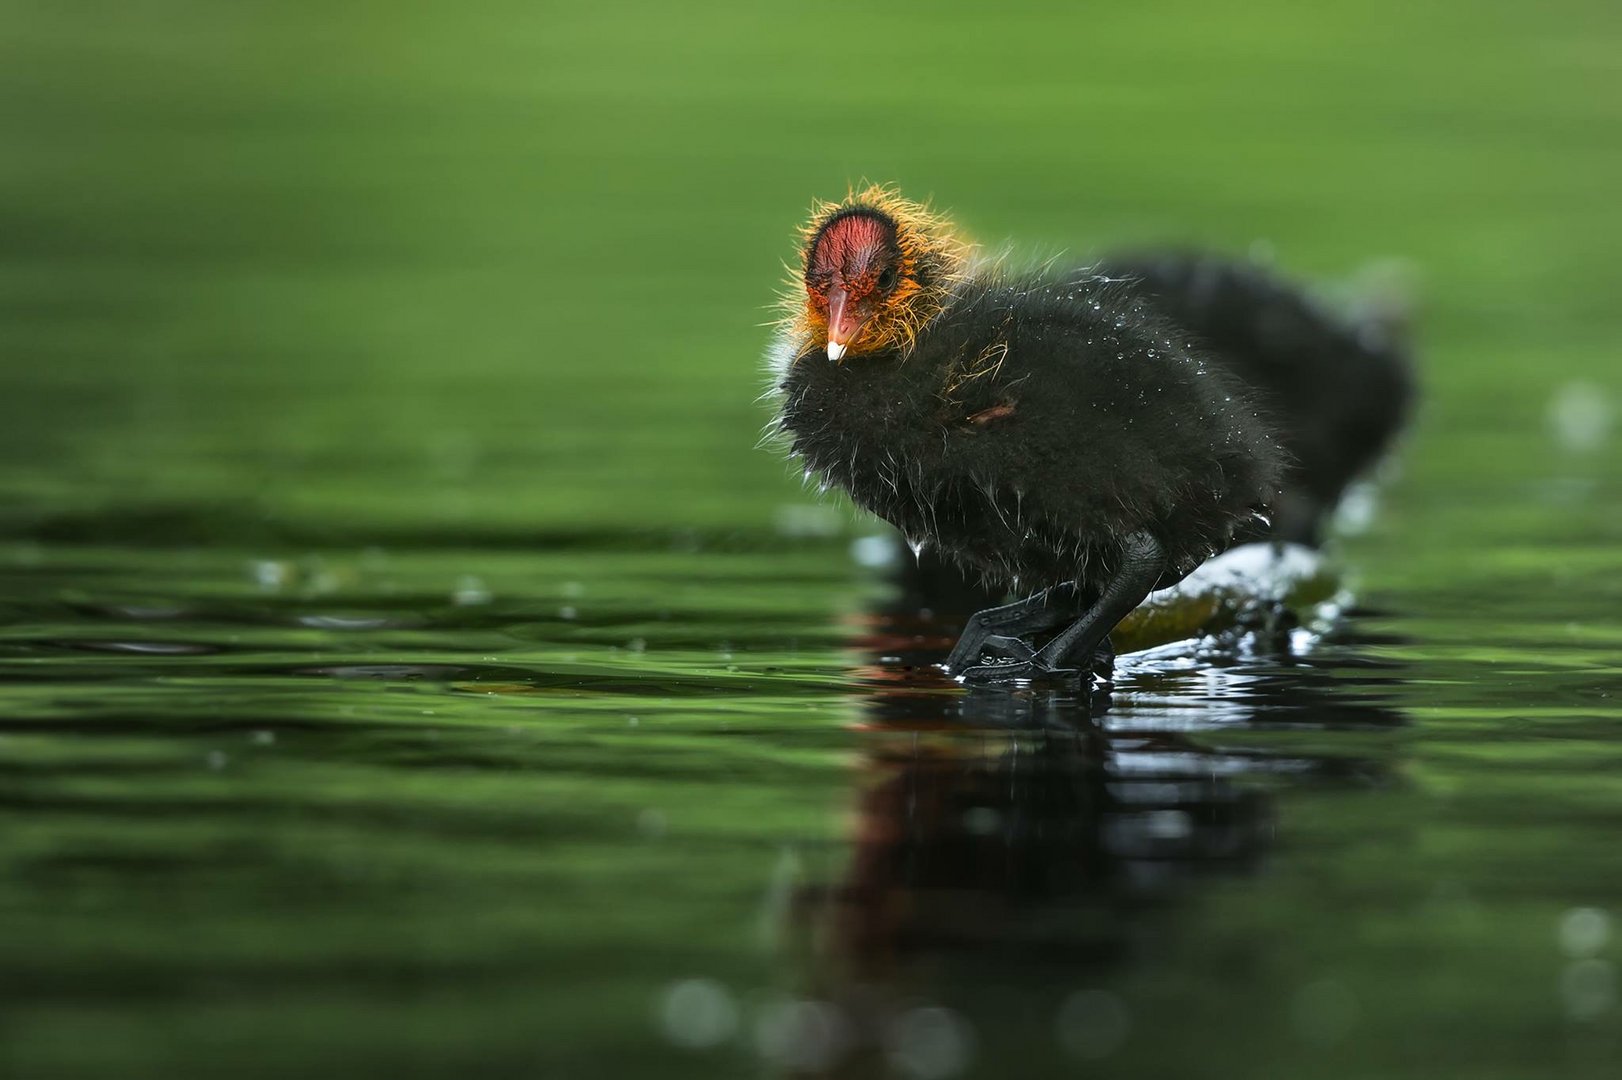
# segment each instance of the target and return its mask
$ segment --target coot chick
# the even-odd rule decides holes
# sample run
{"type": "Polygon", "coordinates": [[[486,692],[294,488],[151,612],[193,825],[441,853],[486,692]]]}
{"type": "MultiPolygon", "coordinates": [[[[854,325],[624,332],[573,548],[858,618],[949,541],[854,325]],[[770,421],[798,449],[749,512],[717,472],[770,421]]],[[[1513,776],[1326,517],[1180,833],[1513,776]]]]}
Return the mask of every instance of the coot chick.
{"type": "Polygon", "coordinates": [[[771,352],[780,405],[776,423],[807,468],[901,530],[914,546],[930,545],[993,584],[1029,591],[1025,600],[975,614],[946,663],[969,682],[998,682],[1089,667],[1114,625],[1151,591],[1174,584],[1266,513],[1285,466],[1277,435],[1239,378],[1211,360],[1192,335],[1120,283],[1093,272],[1021,271],[977,256],[945,219],[885,188],[869,188],[836,205],[819,205],[803,234],[802,259],[786,317],[771,352]],[[1026,638],[1063,627],[1038,649],[1026,638]]]}

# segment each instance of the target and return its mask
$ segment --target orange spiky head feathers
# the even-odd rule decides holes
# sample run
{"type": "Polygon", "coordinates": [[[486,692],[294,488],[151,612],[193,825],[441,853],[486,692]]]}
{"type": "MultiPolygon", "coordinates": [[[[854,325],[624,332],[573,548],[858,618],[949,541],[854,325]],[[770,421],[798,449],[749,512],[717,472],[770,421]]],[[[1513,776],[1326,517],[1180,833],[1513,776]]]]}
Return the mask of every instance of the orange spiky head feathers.
{"type": "Polygon", "coordinates": [[[889,187],[871,186],[859,192],[852,191],[841,204],[817,203],[810,222],[802,231],[802,283],[792,300],[794,325],[808,336],[826,343],[830,359],[908,348],[921,328],[940,312],[951,287],[962,275],[971,248],[955,234],[949,222],[923,205],[906,200],[889,187]]]}

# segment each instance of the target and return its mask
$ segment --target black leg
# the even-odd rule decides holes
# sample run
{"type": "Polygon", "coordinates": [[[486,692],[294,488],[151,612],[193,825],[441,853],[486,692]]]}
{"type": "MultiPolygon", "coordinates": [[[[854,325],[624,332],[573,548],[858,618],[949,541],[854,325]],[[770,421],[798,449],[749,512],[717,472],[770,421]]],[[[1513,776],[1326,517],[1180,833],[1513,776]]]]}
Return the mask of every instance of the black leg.
{"type": "Polygon", "coordinates": [[[1063,668],[1076,661],[1086,662],[1118,623],[1144,600],[1164,571],[1166,559],[1159,541],[1145,531],[1128,536],[1123,552],[1122,563],[1094,606],[1081,618],[1049,642],[1037,655],[1036,661],[1052,669],[1063,668]]]}
{"type": "MultiPolygon", "coordinates": [[[[986,646],[996,638],[1016,638],[1050,629],[1074,617],[1078,609],[1075,585],[1066,583],[1039,592],[1018,602],[978,612],[971,617],[944,665],[948,673],[956,674],[979,661],[986,646]]],[[[997,642],[999,648],[1007,643],[997,642]]]]}
{"type": "Polygon", "coordinates": [[[1163,573],[1166,561],[1164,552],[1158,541],[1145,531],[1127,537],[1120,567],[1091,608],[1074,623],[1051,640],[1029,660],[1012,663],[983,665],[963,671],[965,681],[977,683],[1007,682],[1041,673],[1059,671],[1088,665],[1115,625],[1147,596],[1163,573]]]}

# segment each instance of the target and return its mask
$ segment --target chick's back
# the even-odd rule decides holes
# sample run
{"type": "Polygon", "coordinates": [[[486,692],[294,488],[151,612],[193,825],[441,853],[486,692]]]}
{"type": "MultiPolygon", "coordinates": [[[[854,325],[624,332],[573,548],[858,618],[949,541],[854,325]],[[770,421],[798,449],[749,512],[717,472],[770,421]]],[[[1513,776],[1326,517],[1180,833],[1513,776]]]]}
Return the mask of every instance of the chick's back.
{"type": "Polygon", "coordinates": [[[1177,577],[1229,543],[1235,530],[1272,498],[1281,466],[1272,430],[1238,381],[1206,358],[1182,331],[1115,283],[1094,277],[1029,276],[968,282],[921,338],[907,364],[937,372],[949,435],[942,440],[941,470],[990,491],[1013,490],[1039,530],[1059,530],[1106,559],[1122,537],[1140,528],[1153,532],[1169,550],[1177,577]]]}

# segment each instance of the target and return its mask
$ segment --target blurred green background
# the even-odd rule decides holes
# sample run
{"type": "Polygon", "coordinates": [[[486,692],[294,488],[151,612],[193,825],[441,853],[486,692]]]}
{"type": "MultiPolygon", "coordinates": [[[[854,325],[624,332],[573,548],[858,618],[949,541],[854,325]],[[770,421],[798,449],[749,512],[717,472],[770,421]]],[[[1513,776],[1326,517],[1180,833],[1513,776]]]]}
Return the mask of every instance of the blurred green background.
{"type": "MultiPolygon", "coordinates": [[[[1189,241],[1242,251],[1263,240],[1289,273],[1338,277],[1381,255],[1412,259],[1423,275],[1427,436],[1458,436],[1449,485],[1496,487],[1534,464],[1496,450],[1489,437],[1506,425],[1537,425],[1555,387],[1579,377],[1616,389],[1618,188],[1622,188],[1617,13],[1611,3],[1258,5],[1216,13],[1198,5],[1054,6],[715,5],[692,11],[636,4],[134,3],[103,7],[5,3],[0,41],[0,317],[8,516],[152,499],[238,503],[283,522],[531,530],[761,524],[785,491],[780,466],[751,450],[768,307],[805,208],[866,176],[933,197],[982,240],[1081,253],[1126,240],[1189,241]]],[[[1440,454],[1417,453],[1411,468],[1447,469],[1440,454]]]]}
{"type": "MultiPolygon", "coordinates": [[[[1611,1076],[1617,1053],[1616,943],[1559,951],[1569,913],[1622,910],[1617,724],[1622,474],[1615,439],[1622,331],[1622,18],[1615,3],[1114,4],[737,4],[0,2],[0,790],[7,824],[0,842],[0,1071],[28,1077],[231,1070],[234,1075],[751,1075],[794,1070],[752,1041],[749,1017],[805,979],[797,959],[758,940],[787,865],[831,881],[849,855],[845,810],[870,776],[872,694],[848,673],[863,614],[886,590],[849,559],[848,537],[874,528],[801,490],[798,472],[761,449],[764,326],[806,208],[865,177],[933,198],[979,239],[1047,254],[1158,240],[1272,254],[1285,272],[1328,283],[1383,257],[1407,260],[1419,282],[1422,407],[1373,529],[1344,546],[1368,612],[1325,699],[1412,720],[1399,734],[1288,712],[1190,677],[1122,689],[1117,722],[1221,734],[1235,776],[1278,760],[1279,865],[1165,921],[1148,962],[1088,976],[1133,1009],[1120,1076],[1611,1076]],[[697,976],[733,993],[743,1032],[698,1052],[671,1047],[656,1004],[697,976]],[[1284,780],[1298,760],[1355,763],[1356,781],[1284,780]]],[[[970,1075],[1043,1075],[1079,1067],[1044,1040],[1075,973],[966,964],[922,983],[978,1031],[970,1075]]]]}

